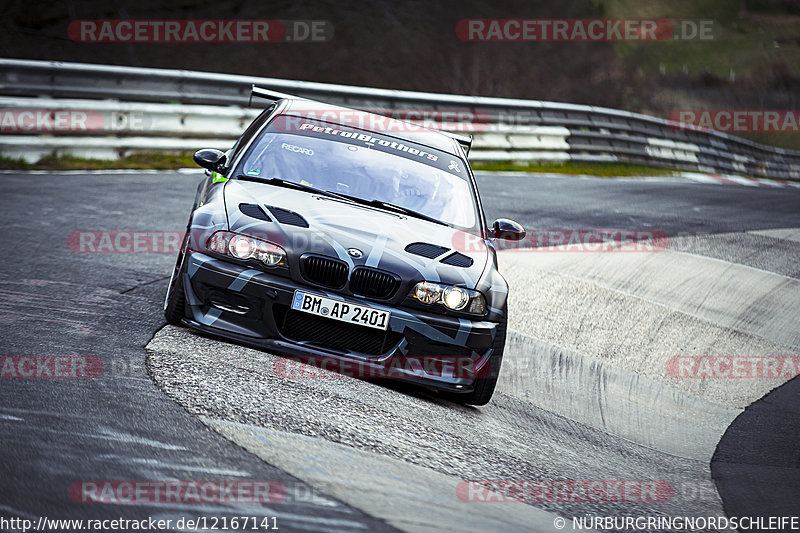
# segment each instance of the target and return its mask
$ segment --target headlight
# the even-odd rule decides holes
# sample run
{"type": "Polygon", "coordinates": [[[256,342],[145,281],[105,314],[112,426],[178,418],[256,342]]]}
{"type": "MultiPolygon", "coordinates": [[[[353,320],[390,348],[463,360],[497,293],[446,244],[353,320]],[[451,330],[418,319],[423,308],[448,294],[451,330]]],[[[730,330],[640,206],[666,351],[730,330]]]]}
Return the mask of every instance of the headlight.
{"type": "Polygon", "coordinates": [[[241,234],[224,231],[220,231],[213,234],[208,240],[206,246],[208,250],[242,260],[255,259],[263,263],[267,266],[285,266],[286,251],[281,247],[273,243],[241,234]]]}
{"type": "Polygon", "coordinates": [[[442,287],[436,284],[425,282],[417,284],[414,289],[414,296],[421,302],[427,304],[432,304],[437,302],[441,299],[442,287]]]}
{"type": "Polygon", "coordinates": [[[469,313],[483,315],[486,311],[486,304],[484,296],[479,292],[459,287],[443,285],[429,282],[420,282],[412,289],[411,296],[424,304],[431,304],[440,303],[449,309],[458,311],[462,310],[469,313]]]}
{"type": "Polygon", "coordinates": [[[239,259],[245,260],[252,258],[257,246],[254,239],[241,235],[234,235],[230,241],[228,247],[230,254],[239,259]]]}
{"type": "Polygon", "coordinates": [[[469,295],[465,289],[457,287],[446,287],[442,293],[442,301],[446,307],[455,310],[461,310],[466,306],[469,300],[469,295]]]}
{"type": "Polygon", "coordinates": [[[284,262],[285,256],[285,251],[280,246],[264,241],[258,241],[258,246],[256,252],[256,257],[269,266],[276,266],[284,262]]]}

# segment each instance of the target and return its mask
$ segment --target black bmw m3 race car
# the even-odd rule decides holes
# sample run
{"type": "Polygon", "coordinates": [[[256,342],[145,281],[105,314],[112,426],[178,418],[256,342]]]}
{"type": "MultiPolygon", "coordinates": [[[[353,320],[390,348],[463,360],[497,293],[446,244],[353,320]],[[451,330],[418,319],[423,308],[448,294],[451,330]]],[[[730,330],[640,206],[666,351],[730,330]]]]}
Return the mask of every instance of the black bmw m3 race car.
{"type": "Polygon", "coordinates": [[[351,369],[357,377],[390,377],[436,389],[452,401],[476,405],[488,403],[495,389],[506,338],[508,284],[498,272],[494,238],[521,239],[525,233],[517,223],[503,219],[486,225],[475,180],[466,157],[471,139],[374,114],[292,97],[253,87],[253,94],[274,102],[257,117],[228,152],[206,149],[195,153],[195,162],[208,170],[198,189],[184,241],[167,290],[165,309],[166,321],[308,362],[326,361],[325,369],[351,369]]]}

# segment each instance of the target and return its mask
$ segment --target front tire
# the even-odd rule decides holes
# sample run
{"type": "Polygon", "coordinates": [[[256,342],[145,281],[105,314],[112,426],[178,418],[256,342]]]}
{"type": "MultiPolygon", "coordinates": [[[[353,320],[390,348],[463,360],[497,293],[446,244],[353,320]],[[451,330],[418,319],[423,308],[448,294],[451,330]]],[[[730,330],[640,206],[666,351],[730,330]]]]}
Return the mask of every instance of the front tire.
{"type": "Polygon", "coordinates": [[[164,309],[165,318],[169,324],[180,326],[182,320],[185,316],[185,293],[183,285],[183,264],[184,254],[180,253],[167,290],[164,309]]]}
{"type": "Polygon", "coordinates": [[[485,377],[475,379],[474,387],[472,393],[460,394],[447,394],[446,397],[453,402],[468,405],[481,406],[487,404],[493,395],[498,379],[505,346],[507,319],[503,319],[497,326],[495,336],[492,347],[492,354],[490,358],[490,364],[489,375],[485,377]]]}

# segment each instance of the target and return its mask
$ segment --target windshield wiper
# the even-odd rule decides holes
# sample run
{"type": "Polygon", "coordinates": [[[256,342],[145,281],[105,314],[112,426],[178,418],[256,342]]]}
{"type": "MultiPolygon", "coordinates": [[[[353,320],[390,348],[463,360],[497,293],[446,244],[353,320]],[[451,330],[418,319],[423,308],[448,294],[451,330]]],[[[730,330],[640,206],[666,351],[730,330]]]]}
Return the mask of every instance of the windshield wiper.
{"type": "Polygon", "coordinates": [[[449,227],[449,224],[435,218],[402,206],[376,199],[368,200],[359,197],[343,194],[339,195],[359,203],[392,211],[407,215],[412,217],[417,218],[449,227]]]}
{"type": "Polygon", "coordinates": [[[288,188],[341,199],[350,200],[350,198],[345,195],[317,188],[312,186],[275,177],[273,178],[262,178],[240,174],[236,177],[243,180],[264,183],[281,187],[288,188]]]}
{"type": "Polygon", "coordinates": [[[376,199],[370,200],[346,194],[320,189],[312,186],[275,177],[273,178],[265,178],[243,175],[239,174],[236,179],[265,183],[277,186],[294,189],[349,201],[403,214],[445,226],[450,226],[448,224],[437,219],[402,206],[376,199]]]}

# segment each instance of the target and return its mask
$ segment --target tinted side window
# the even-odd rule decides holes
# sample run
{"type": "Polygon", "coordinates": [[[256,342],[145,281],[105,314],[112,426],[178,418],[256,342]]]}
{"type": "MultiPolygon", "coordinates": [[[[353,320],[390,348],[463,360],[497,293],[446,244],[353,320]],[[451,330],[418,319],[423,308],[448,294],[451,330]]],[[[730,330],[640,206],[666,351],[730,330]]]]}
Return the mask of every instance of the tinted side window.
{"type": "Polygon", "coordinates": [[[231,150],[231,156],[228,161],[235,160],[242,148],[246,146],[261,127],[275,108],[275,104],[273,104],[259,115],[259,116],[255,118],[242,135],[235,143],[231,150]]]}

